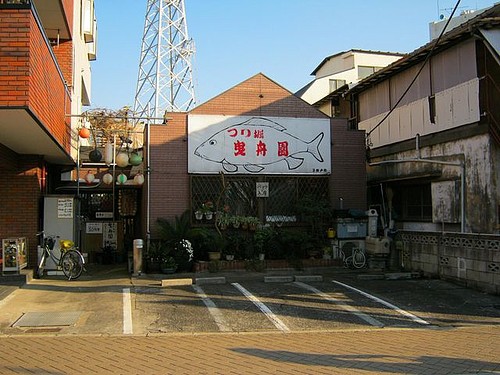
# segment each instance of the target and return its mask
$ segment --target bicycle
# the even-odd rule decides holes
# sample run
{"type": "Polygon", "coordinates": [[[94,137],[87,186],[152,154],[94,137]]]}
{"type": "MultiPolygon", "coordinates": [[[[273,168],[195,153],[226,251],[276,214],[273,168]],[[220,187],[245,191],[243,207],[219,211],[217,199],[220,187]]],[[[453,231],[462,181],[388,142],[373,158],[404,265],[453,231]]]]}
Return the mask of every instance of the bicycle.
{"type": "Polygon", "coordinates": [[[340,251],[341,257],[346,268],[358,268],[356,269],[364,268],[366,264],[366,257],[362,248],[357,247],[353,247],[351,250],[351,255],[347,256],[346,255],[342,249],[340,251]]]}
{"type": "MultiPolygon", "coordinates": [[[[34,274],[35,277],[40,278],[42,277],[44,273],[46,260],[50,257],[58,267],[58,270],[62,270],[65,276],[70,280],[74,280],[80,277],[84,268],[85,261],[83,256],[79,250],[75,246],[74,242],[70,240],[59,240],[61,255],[59,258],[53,253],[54,247],[56,243],[56,238],[60,237],[50,235],[43,237],[42,246],[42,255],[34,274]]],[[[38,236],[43,235],[43,232],[39,232],[38,236]]]]}

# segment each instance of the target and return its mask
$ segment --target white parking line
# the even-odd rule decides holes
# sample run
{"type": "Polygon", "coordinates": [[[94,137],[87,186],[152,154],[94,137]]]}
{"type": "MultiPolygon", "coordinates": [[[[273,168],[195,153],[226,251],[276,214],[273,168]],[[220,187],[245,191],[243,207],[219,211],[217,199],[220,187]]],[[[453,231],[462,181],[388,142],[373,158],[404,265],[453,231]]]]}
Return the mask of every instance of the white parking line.
{"type": "Polygon", "coordinates": [[[332,280],[332,282],[359,293],[369,298],[394,310],[403,315],[408,317],[415,322],[424,325],[429,325],[430,323],[409,312],[406,311],[388,302],[356,288],[338,281],[332,280]]]}
{"type": "Polygon", "coordinates": [[[384,324],[378,320],[360,311],[354,307],[346,304],[344,302],[334,298],[323,292],[307,284],[300,282],[295,282],[295,284],[318,295],[327,300],[333,302],[337,305],[345,310],[350,312],[357,316],[361,319],[374,326],[380,327],[380,328],[384,327],[384,324]]]}
{"type": "Polygon", "coordinates": [[[191,285],[196,292],[202,299],[202,300],[208,309],[218,327],[220,331],[227,332],[232,331],[232,330],[227,323],[223,315],[220,310],[216,307],[215,303],[206,295],[204,291],[201,287],[196,285],[191,285]]]}
{"type": "Polygon", "coordinates": [[[270,309],[247,290],[242,286],[238,283],[232,283],[232,285],[239,290],[242,294],[256,305],[277,328],[283,332],[290,332],[290,330],[270,309]]]}
{"type": "Polygon", "coordinates": [[[124,288],[123,291],[123,334],[133,334],[132,314],[130,288],[124,288]]]}

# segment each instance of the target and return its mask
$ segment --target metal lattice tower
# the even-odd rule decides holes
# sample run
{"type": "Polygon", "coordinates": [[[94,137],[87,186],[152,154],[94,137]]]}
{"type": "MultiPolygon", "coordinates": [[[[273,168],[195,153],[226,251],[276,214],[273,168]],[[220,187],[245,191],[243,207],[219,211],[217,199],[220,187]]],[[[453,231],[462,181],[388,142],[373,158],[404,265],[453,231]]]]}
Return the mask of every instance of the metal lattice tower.
{"type": "Polygon", "coordinates": [[[187,111],[195,105],[195,98],[191,60],[194,54],[194,43],[188,36],[184,0],[148,0],[144,28],[134,108],[135,115],[142,117],[163,118],[166,112],[180,112],[187,111]]]}

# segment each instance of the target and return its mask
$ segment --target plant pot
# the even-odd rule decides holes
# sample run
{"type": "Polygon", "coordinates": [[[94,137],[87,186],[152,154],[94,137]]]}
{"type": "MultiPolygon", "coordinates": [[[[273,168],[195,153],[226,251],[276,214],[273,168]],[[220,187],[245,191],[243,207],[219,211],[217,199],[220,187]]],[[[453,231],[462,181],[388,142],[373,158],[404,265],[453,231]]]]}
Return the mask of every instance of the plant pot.
{"type": "Polygon", "coordinates": [[[265,258],[265,254],[264,253],[260,253],[259,256],[259,260],[263,261],[265,258]]]}
{"type": "Polygon", "coordinates": [[[195,218],[198,220],[202,220],[203,218],[203,213],[199,211],[196,211],[195,214],[195,218]]]}
{"type": "Polygon", "coordinates": [[[161,272],[165,274],[172,274],[176,272],[177,268],[176,266],[174,267],[166,267],[162,266],[161,268],[161,272]]]}
{"type": "Polygon", "coordinates": [[[209,258],[209,260],[213,261],[216,260],[220,260],[221,256],[221,252],[208,252],[209,258]]]}
{"type": "Polygon", "coordinates": [[[226,255],[226,260],[229,261],[233,261],[234,259],[234,255],[226,255]]]}
{"type": "Polygon", "coordinates": [[[211,220],[213,216],[213,212],[207,212],[206,214],[205,212],[205,217],[207,220],[211,220]]]}

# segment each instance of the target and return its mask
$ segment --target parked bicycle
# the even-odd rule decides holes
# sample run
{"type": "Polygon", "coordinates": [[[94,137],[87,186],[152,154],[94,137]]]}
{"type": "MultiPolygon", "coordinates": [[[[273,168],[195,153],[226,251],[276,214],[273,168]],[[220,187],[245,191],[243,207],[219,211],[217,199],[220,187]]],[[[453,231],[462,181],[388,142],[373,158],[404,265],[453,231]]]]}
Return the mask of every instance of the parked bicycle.
{"type": "Polygon", "coordinates": [[[353,247],[351,250],[351,254],[347,256],[344,252],[343,250],[340,250],[341,257],[346,268],[355,268],[359,269],[365,267],[366,263],[366,257],[364,252],[362,248],[358,247],[353,247]]]}
{"type": "Polygon", "coordinates": [[[58,258],[54,253],[54,247],[59,236],[55,236],[51,235],[43,236],[43,232],[38,233],[38,235],[43,237],[42,244],[42,255],[34,274],[35,277],[40,278],[43,276],[46,264],[46,260],[50,257],[57,266],[58,270],[62,270],[65,276],[70,280],[78,279],[82,273],[85,263],[84,258],[80,251],[75,246],[74,242],[70,240],[60,239],[59,242],[61,255],[58,258]]]}

